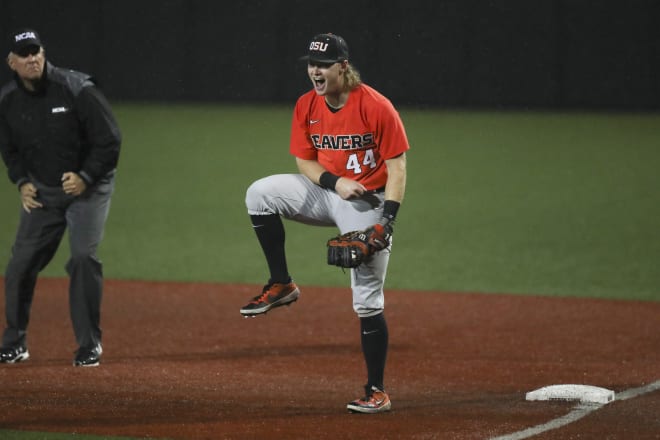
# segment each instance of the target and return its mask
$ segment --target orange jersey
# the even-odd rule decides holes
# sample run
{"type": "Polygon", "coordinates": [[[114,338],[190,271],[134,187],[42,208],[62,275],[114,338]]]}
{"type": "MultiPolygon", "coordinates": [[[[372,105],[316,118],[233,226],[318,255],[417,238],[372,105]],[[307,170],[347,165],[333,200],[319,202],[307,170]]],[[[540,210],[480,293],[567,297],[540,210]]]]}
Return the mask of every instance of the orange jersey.
{"type": "Polygon", "coordinates": [[[334,113],[328,108],[324,97],[311,90],[299,98],[294,109],[290,142],[290,153],[299,158],[307,160],[316,160],[328,171],[336,175],[353,179],[361,183],[369,190],[379,189],[385,186],[387,179],[387,169],[384,161],[402,154],[410,148],[403,124],[398,113],[389,100],[371,87],[361,84],[350,92],[349,98],[343,108],[334,113]]]}

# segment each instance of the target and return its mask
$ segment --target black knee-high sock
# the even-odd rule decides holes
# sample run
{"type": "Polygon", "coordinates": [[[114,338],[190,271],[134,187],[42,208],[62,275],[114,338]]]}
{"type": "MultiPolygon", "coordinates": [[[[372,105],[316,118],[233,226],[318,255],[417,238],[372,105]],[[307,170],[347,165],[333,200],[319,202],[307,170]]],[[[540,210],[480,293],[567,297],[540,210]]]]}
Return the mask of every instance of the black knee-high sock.
{"type": "Polygon", "coordinates": [[[364,318],[360,318],[361,330],[361,341],[362,349],[366,363],[368,378],[367,387],[375,386],[383,391],[384,383],[384,372],[387,354],[388,344],[388,329],[383,313],[375,316],[364,318]]]}
{"type": "Polygon", "coordinates": [[[253,227],[264,254],[266,258],[270,273],[270,278],[269,283],[287,283],[291,281],[288,271],[285,253],[285,233],[283,224],[279,215],[250,215],[253,227]]]}

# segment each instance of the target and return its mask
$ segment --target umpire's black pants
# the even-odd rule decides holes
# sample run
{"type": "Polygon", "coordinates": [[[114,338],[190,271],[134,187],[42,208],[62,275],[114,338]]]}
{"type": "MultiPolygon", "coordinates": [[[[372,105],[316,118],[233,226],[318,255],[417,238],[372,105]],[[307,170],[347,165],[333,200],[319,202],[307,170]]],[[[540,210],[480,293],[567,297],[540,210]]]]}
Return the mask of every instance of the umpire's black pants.
{"type": "Polygon", "coordinates": [[[100,311],[103,287],[102,265],[95,253],[102,239],[114,185],[114,176],[108,176],[89,188],[81,196],[76,197],[65,194],[61,187],[49,187],[32,180],[38,191],[36,199],[43,204],[43,208],[32,209],[30,214],[21,209],[17,233],[5,275],[6,328],[2,340],[3,347],[26,346],[26,335],[37,276],[53,258],[67,227],[69,235],[70,258],[66,266],[70,279],[69,292],[70,314],[77,345],[90,348],[101,342],[100,311]]]}

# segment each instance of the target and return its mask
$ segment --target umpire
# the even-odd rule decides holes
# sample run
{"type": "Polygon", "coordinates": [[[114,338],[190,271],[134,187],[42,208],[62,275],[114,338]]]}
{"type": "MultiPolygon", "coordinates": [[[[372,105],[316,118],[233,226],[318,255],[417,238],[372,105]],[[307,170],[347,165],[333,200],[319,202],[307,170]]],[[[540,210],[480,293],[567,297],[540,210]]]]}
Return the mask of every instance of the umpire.
{"type": "Polygon", "coordinates": [[[89,75],[71,70],[56,67],[46,61],[45,51],[38,33],[30,28],[11,33],[7,62],[15,78],[0,90],[0,151],[10,179],[18,188],[22,205],[17,233],[5,275],[6,326],[0,350],[0,363],[15,363],[29,359],[26,335],[38,273],[51,261],[68,227],[71,256],[65,268],[70,277],[69,296],[70,315],[78,348],[72,365],[87,367],[99,365],[102,350],[101,343],[100,313],[103,284],[102,266],[95,253],[101,241],[114,187],[114,176],[120,150],[121,134],[108,102],[89,75]]]}

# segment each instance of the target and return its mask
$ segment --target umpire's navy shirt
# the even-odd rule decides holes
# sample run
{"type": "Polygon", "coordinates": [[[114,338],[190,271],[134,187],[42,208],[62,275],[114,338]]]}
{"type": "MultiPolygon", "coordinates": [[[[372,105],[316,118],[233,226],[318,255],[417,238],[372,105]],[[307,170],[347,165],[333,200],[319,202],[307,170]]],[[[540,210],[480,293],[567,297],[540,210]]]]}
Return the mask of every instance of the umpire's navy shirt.
{"type": "Polygon", "coordinates": [[[39,89],[33,92],[26,89],[17,75],[0,90],[0,152],[7,167],[10,180],[19,186],[33,178],[49,186],[60,186],[63,173],[72,171],[77,173],[90,185],[107,175],[114,173],[118,160],[121,141],[121,134],[108,102],[88,74],[56,67],[47,62],[45,70],[39,89]]]}

